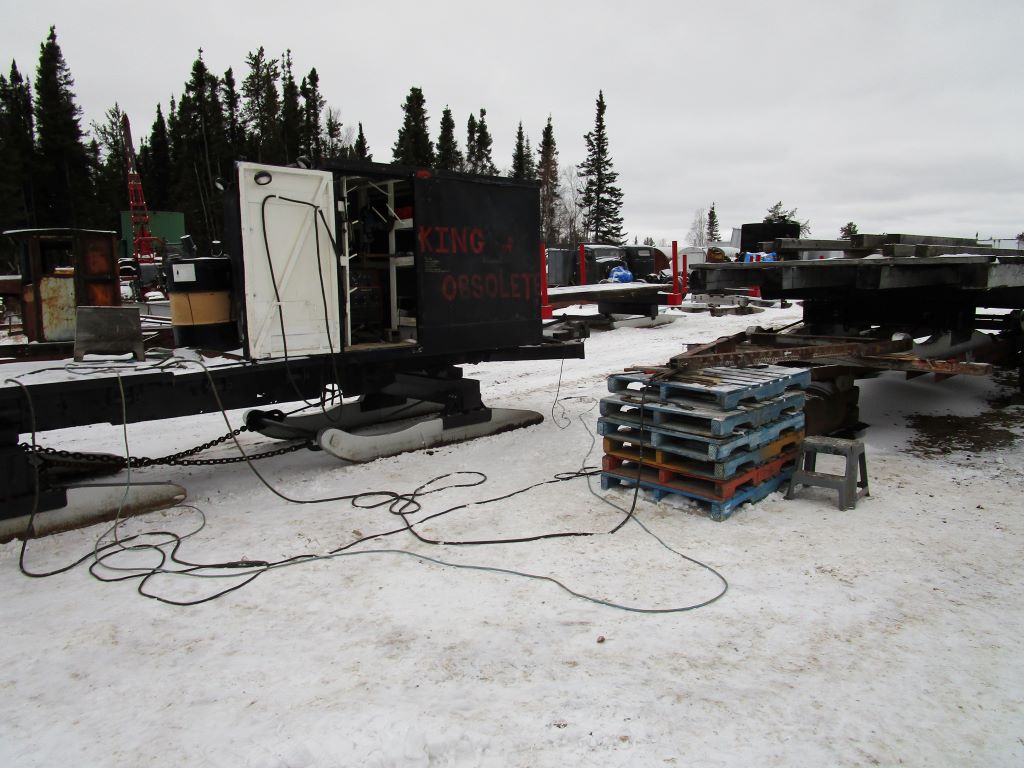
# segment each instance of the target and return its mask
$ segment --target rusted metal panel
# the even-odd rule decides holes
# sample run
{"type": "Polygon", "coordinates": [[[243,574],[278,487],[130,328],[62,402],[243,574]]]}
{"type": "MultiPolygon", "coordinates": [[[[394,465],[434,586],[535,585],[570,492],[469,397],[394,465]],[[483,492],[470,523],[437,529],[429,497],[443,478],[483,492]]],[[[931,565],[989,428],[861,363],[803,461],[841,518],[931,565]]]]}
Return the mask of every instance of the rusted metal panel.
{"type": "Polygon", "coordinates": [[[967,375],[986,376],[991,375],[993,365],[986,363],[967,362],[953,359],[925,359],[907,356],[895,355],[881,355],[879,356],[864,356],[858,359],[866,366],[895,370],[952,375],[962,374],[967,375]]]}
{"type": "Polygon", "coordinates": [[[789,360],[808,360],[818,357],[827,357],[853,355],[873,355],[909,350],[913,344],[911,339],[813,344],[803,346],[783,346],[736,348],[732,351],[716,353],[712,352],[703,352],[698,354],[684,353],[672,357],[669,365],[678,370],[684,370],[714,366],[750,366],[789,360]]]}
{"type": "Polygon", "coordinates": [[[38,341],[64,341],[73,340],[75,335],[76,315],[75,279],[73,274],[59,274],[42,277],[39,281],[39,307],[42,330],[38,341]]]}

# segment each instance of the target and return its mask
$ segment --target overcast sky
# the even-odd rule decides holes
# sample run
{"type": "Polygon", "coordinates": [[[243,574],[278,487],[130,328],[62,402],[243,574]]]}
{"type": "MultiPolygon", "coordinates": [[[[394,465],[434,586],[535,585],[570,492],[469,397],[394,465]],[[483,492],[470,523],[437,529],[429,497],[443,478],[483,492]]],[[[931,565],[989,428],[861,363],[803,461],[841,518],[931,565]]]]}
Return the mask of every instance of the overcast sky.
{"type": "Polygon", "coordinates": [[[85,128],[116,102],[129,113],[137,136],[147,134],[157,107],[181,92],[199,47],[213,73],[232,67],[241,81],[246,53],[263,45],[271,56],[291,48],[297,77],[317,67],[324,96],[349,126],[362,121],[375,161],[390,161],[405,96],[414,84],[424,91],[434,140],[444,105],[451,106],[463,145],[466,117],[484,106],[494,140],[493,155],[498,168],[509,168],[519,120],[536,148],[547,116],[551,114],[562,165],[584,159],[584,134],[593,127],[596,95],[603,88],[610,149],[624,195],[625,228],[632,236],[685,240],[695,209],[715,202],[723,230],[759,219],[779,199],[810,221],[813,238],[836,238],[841,224],[853,219],[862,231],[1009,238],[1024,230],[1024,56],[1024,0],[813,1],[687,0],[460,2],[306,0],[302,2],[152,2],[34,0],[6,8],[0,28],[0,56],[34,78],[39,49],[52,23],[72,73],[85,128]]]}

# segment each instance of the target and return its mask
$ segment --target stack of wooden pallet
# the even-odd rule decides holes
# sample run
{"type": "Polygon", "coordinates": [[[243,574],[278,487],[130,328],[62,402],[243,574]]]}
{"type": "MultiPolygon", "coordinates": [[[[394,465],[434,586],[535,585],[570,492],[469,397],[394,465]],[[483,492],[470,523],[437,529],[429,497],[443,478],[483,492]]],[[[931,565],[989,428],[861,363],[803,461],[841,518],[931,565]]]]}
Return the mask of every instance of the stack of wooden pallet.
{"type": "Polygon", "coordinates": [[[809,370],[767,365],[750,368],[710,368],[668,377],[645,373],[619,373],[608,377],[610,396],[601,400],[598,430],[603,439],[602,488],[638,485],[653,492],[658,501],[670,493],[703,502],[713,520],[725,520],[740,503],[760,501],[790,478],[804,433],[804,392],[811,380],[809,370]]]}

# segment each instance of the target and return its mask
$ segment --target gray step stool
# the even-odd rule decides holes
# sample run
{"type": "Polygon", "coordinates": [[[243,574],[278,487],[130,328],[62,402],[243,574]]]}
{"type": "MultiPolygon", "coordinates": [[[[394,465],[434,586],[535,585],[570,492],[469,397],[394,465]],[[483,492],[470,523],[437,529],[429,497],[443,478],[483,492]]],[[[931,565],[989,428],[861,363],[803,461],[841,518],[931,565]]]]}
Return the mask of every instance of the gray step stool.
{"type": "Polygon", "coordinates": [[[855,508],[858,497],[869,496],[868,478],[864,445],[861,440],[852,440],[819,436],[812,436],[804,439],[801,445],[797,464],[785,499],[792,499],[796,489],[800,484],[834,489],[839,492],[839,510],[855,508]],[[845,456],[846,462],[844,475],[839,475],[815,471],[817,453],[845,456]]]}

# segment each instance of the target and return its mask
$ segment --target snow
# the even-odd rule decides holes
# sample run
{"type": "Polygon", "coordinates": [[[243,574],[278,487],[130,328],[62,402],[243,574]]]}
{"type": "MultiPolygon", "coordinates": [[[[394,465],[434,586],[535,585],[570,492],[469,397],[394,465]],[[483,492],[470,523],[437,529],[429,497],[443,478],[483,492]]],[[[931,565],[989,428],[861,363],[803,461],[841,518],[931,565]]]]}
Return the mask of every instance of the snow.
{"type": "MultiPolygon", "coordinates": [[[[637,518],[670,547],[717,568],[731,583],[723,599],[692,612],[652,615],[630,613],[574,598],[550,583],[490,572],[449,568],[400,553],[363,554],[313,561],[269,572],[217,601],[182,609],[139,597],[136,582],[100,583],[82,567],[47,579],[20,575],[17,543],[0,546],[3,626],[0,764],[7,766],[182,764],[204,766],[625,766],[1020,765],[1024,759],[1024,614],[1021,603],[1021,405],[989,403],[1001,392],[998,382],[960,377],[940,383],[888,374],[861,383],[871,495],[847,513],[837,510],[834,491],[803,487],[791,502],[778,493],[718,524],[691,505],[639,496],[637,518]],[[983,451],[955,438],[936,443],[921,426],[930,414],[929,428],[980,419],[979,434],[1010,435],[983,451]]],[[[455,505],[492,498],[600,461],[592,436],[607,375],[630,365],[662,363],[686,342],[702,342],[758,324],[788,324],[800,315],[796,307],[749,316],[684,315],[670,325],[595,333],[587,343],[587,360],[484,364],[469,368],[491,405],[535,409],[547,415],[542,425],[452,446],[347,467],[323,453],[301,452],[257,464],[270,482],[289,495],[306,499],[386,489],[407,492],[443,473],[485,472],[488,483],[425,495],[420,517],[455,505]]],[[[357,509],[348,502],[290,505],[264,489],[243,463],[219,467],[136,471],[136,479],[179,481],[206,516],[206,527],[185,541],[178,556],[195,563],[327,552],[354,539],[401,523],[384,508],[357,509]]],[[[403,533],[355,549],[402,549],[453,563],[483,565],[553,576],[579,592],[631,606],[666,608],[702,602],[720,590],[714,575],[671,552],[631,522],[617,534],[502,546],[428,546],[403,533]]],[[[544,485],[506,501],[472,506],[424,524],[421,533],[449,540],[520,536],[556,531],[608,531],[622,518],[599,495],[628,508],[632,491],[594,492],[580,479],[544,485]]],[[[158,456],[198,444],[226,431],[219,415],[128,426],[131,452],[158,456]]],[[[56,568],[89,552],[105,525],[30,542],[26,565],[34,571],[56,568]]],[[[122,428],[104,425],[44,434],[45,445],[123,453],[122,428]]],[[[178,599],[206,595],[230,582],[163,576],[147,582],[146,591],[178,599]]],[[[187,507],[128,520],[121,532],[195,529],[199,515],[187,507]]],[[[116,564],[155,564],[151,552],[121,554],[116,564]]],[[[266,442],[245,433],[248,448],[266,442]]]]}

